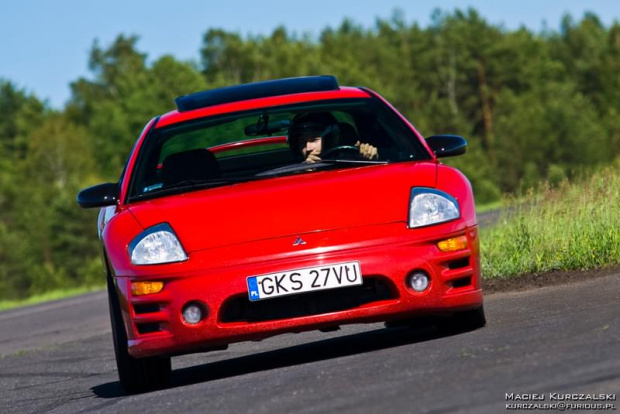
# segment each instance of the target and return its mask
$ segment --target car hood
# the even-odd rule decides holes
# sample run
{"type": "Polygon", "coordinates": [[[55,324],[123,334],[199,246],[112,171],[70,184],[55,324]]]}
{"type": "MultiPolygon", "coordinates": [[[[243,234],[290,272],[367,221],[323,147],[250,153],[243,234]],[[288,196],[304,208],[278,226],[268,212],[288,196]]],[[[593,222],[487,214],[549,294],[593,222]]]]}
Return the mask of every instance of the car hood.
{"type": "Polygon", "coordinates": [[[413,186],[435,187],[437,166],[432,162],[418,162],[368,166],[274,178],[185,193],[141,202],[132,205],[128,208],[143,228],[147,228],[165,222],[171,225],[187,252],[241,243],[284,236],[296,236],[304,233],[407,221],[410,190],[413,186]]]}

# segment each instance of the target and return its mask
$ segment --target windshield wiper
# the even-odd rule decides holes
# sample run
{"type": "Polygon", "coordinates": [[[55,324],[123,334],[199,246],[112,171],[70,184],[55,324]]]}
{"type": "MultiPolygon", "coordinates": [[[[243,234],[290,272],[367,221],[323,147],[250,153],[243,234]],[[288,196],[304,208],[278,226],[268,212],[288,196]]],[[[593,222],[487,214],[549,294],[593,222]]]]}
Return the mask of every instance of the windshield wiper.
{"type": "MultiPolygon", "coordinates": [[[[388,164],[388,161],[366,160],[339,159],[324,159],[313,164],[321,164],[325,163],[336,164],[356,164],[375,165],[379,165],[388,164]]],[[[307,165],[313,165],[312,163],[307,165]]]]}
{"type": "Polygon", "coordinates": [[[236,177],[234,178],[199,180],[193,179],[180,181],[172,186],[165,187],[152,191],[133,196],[131,200],[141,200],[168,195],[182,193],[189,190],[195,190],[212,188],[232,184],[245,182],[258,179],[261,177],[236,177]]]}
{"type": "Polygon", "coordinates": [[[274,169],[267,170],[256,174],[256,177],[269,177],[280,176],[302,172],[309,171],[313,171],[324,168],[331,167],[335,165],[379,165],[388,164],[388,161],[355,160],[340,159],[328,160],[322,160],[315,163],[305,163],[305,162],[287,165],[274,169]]]}

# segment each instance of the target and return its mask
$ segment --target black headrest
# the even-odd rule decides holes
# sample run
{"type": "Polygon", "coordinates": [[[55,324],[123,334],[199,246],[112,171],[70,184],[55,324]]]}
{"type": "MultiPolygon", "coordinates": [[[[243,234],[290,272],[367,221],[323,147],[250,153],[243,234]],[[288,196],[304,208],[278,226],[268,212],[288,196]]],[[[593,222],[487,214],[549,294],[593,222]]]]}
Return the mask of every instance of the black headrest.
{"type": "Polygon", "coordinates": [[[188,180],[202,180],[214,178],[218,178],[220,175],[218,163],[213,153],[205,149],[195,149],[187,151],[176,153],[169,156],[163,161],[162,172],[163,180],[165,185],[188,180]]]}

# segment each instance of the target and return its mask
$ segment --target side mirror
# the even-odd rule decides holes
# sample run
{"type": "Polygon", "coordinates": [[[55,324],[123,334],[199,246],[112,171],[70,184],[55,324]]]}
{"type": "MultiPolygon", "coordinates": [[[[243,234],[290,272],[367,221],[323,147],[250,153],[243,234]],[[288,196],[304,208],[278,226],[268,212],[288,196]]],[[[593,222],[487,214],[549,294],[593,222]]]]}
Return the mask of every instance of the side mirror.
{"type": "Polygon", "coordinates": [[[426,138],[427,143],[438,158],[462,155],[467,151],[467,142],[462,136],[443,134],[441,135],[436,135],[426,138]]]}
{"type": "Polygon", "coordinates": [[[111,206],[116,204],[118,197],[118,183],[104,183],[87,188],[79,192],[77,196],[77,202],[80,207],[85,208],[89,208],[111,206]]]}

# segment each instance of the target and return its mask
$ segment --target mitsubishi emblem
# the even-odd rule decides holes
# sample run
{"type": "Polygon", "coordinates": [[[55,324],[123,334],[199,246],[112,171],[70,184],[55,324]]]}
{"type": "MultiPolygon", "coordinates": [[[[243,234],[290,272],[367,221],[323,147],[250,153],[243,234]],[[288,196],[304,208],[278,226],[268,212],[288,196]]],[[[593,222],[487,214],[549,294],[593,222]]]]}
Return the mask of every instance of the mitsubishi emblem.
{"type": "Polygon", "coordinates": [[[298,236],[293,244],[293,246],[305,245],[306,243],[302,238],[298,236]]]}

